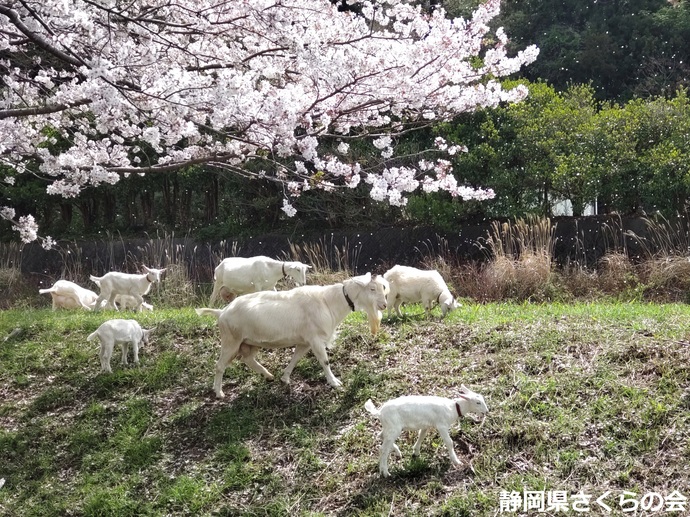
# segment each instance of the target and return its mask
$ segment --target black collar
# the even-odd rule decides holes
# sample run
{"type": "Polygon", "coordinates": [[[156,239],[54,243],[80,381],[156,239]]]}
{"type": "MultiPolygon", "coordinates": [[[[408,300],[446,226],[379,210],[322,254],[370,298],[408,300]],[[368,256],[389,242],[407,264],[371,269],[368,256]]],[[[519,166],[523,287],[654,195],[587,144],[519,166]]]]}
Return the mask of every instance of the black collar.
{"type": "Polygon", "coordinates": [[[442,290],[438,295],[436,299],[436,303],[439,304],[440,302],[440,297],[443,292],[442,290]]]}
{"type": "Polygon", "coordinates": [[[463,415],[460,406],[458,402],[455,403],[457,414],[458,412],[459,417],[463,417],[463,415]]]}
{"type": "Polygon", "coordinates": [[[353,302],[350,298],[345,290],[345,286],[343,283],[343,287],[342,290],[346,300],[351,310],[351,311],[355,311],[355,306],[353,302]]]}

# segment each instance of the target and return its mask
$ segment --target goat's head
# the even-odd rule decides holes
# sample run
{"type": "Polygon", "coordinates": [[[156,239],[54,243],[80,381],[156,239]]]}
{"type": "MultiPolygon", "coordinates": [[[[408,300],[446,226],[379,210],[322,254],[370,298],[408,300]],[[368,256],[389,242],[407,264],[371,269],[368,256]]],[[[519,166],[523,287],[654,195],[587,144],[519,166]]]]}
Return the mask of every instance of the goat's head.
{"type": "Polygon", "coordinates": [[[345,281],[345,287],[349,296],[353,301],[356,310],[361,310],[367,313],[371,331],[374,336],[380,328],[380,324],[382,316],[382,311],[387,308],[387,296],[390,291],[390,287],[388,281],[381,276],[369,274],[358,276],[345,281]]]}
{"type": "Polygon", "coordinates": [[[153,329],[142,329],[142,338],[140,344],[144,345],[144,344],[148,345],[149,343],[149,339],[150,335],[155,329],[151,328],[153,329]]]}
{"type": "Polygon", "coordinates": [[[230,291],[226,286],[222,286],[219,292],[219,296],[220,295],[222,300],[227,304],[231,303],[237,296],[234,292],[230,291]]]}
{"type": "Polygon", "coordinates": [[[150,283],[156,283],[161,281],[161,277],[162,273],[167,269],[165,268],[161,269],[149,268],[142,264],[142,268],[146,274],[148,279],[150,283]]]}
{"type": "Polygon", "coordinates": [[[448,293],[448,298],[445,300],[442,299],[440,305],[442,313],[442,318],[444,318],[449,312],[460,307],[460,304],[455,297],[448,293]]]}
{"type": "Polygon", "coordinates": [[[483,396],[471,390],[463,385],[462,384],[458,396],[455,400],[459,406],[463,415],[470,413],[485,414],[489,411],[484,399],[483,396]]]}
{"type": "Polygon", "coordinates": [[[307,282],[306,277],[307,271],[313,267],[299,262],[284,262],[283,268],[285,275],[291,277],[297,286],[306,285],[307,282]]]}

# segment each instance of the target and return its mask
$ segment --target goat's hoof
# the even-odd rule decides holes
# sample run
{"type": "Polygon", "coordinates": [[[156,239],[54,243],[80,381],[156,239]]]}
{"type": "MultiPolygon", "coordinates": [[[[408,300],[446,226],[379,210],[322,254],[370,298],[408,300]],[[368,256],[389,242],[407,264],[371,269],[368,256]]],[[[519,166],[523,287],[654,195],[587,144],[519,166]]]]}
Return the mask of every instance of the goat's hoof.
{"type": "Polygon", "coordinates": [[[222,391],[218,391],[220,392],[216,392],[216,398],[219,399],[223,399],[225,396],[224,392],[222,391]]]}

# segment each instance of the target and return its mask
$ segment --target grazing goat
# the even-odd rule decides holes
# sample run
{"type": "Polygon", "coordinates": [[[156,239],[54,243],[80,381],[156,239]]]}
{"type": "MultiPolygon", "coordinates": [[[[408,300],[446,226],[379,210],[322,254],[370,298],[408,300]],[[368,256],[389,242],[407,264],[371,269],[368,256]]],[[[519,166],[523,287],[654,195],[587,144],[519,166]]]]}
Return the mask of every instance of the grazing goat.
{"type": "Polygon", "coordinates": [[[383,404],[380,409],[376,409],[370,398],[365,404],[365,409],[381,421],[382,428],[381,435],[383,439],[380,453],[379,468],[381,474],[385,477],[389,477],[388,464],[388,458],[393,449],[401,458],[402,455],[395,441],[403,430],[420,431],[414,447],[414,455],[419,455],[422,441],[429,429],[436,428],[443,440],[448,450],[452,463],[460,466],[460,461],[456,456],[449,430],[459,417],[472,413],[484,414],[489,411],[482,396],[470,390],[463,385],[458,398],[454,399],[432,396],[405,396],[390,400],[383,404]]]}
{"type": "MultiPolygon", "coordinates": [[[[278,281],[286,277],[291,277],[298,286],[306,285],[306,273],[311,266],[298,262],[290,261],[286,262],[277,260],[264,256],[256,256],[251,258],[235,257],[225,258],[216,268],[214,274],[214,287],[208,304],[213,305],[221,291],[222,287],[234,296],[267,290],[274,290],[278,281]]],[[[223,298],[228,299],[226,294],[223,298]]]]}
{"type": "Polygon", "coordinates": [[[97,299],[95,305],[95,309],[100,309],[103,301],[106,301],[106,307],[117,310],[117,306],[115,304],[117,295],[128,295],[134,298],[134,306],[135,310],[140,311],[144,302],[142,296],[148,293],[151,287],[154,282],[160,282],[161,275],[166,269],[156,269],[143,266],[145,274],[130,274],[119,272],[110,272],[101,277],[90,276],[90,279],[100,287],[100,294],[97,299]]]}
{"type": "Polygon", "coordinates": [[[295,351],[281,378],[284,383],[289,384],[291,374],[298,361],[311,349],[325,372],[327,382],[335,388],[342,384],[331,371],[326,350],[334,341],[337,327],[351,311],[360,310],[367,313],[372,335],[379,331],[382,313],[387,303],[386,296],[389,289],[387,281],[381,277],[368,273],[331,286],[305,286],[286,291],[263,291],[238,297],[223,309],[195,309],[199,315],[211,315],[217,317],[221,338],[221,352],[215,368],[214,390],[218,398],[223,398],[222,383],[223,373],[231,360],[238,358],[249,367],[269,380],[274,378],[255,358],[260,348],[280,348],[295,347],[295,351]]]}
{"type": "Polygon", "coordinates": [[[431,316],[431,310],[435,304],[439,304],[442,311],[442,319],[450,311],[460,306],[450,292],[445,282],[437,270],[422,270],[407,266],[396,265],[385,273],[384,277],[390,283],[390,290],[388,312],[388,317],[391,318],[391,309],[395,309],[397,316],[402,317],[399,306],[403,303],[412,303],[421,302],[425,309],[427,316],[431,316]]]}
{"type": "Polygon", "coordinates": [[[50,293],[52,298],[52,310],[59,308],[64,308],[68,309],[77,308],[82,308],[91,310],[98,296],[95,292],[84,288],[72,282],[65,280],[58,280],[49,289],[39,289],[39,294],[45,294],[50,293]]]}
{"type": "Polygon", "coordinates": [[[133,362],[138,365],[139,361],[138,353],[140,346],[149,342],[149,335],[153,329],[142,329],[138,322],[134,320],[118,319],[113,319],[105,322],[94,332],[87,337],[87,341],[91,341],[97,338],[100,340],[100,352],[99,354],[102,371],[112,373],[110,363],[115,343],[122,343],[122,364],[127,366],[128,345],[131,345],[133,353],[133,362]]]}

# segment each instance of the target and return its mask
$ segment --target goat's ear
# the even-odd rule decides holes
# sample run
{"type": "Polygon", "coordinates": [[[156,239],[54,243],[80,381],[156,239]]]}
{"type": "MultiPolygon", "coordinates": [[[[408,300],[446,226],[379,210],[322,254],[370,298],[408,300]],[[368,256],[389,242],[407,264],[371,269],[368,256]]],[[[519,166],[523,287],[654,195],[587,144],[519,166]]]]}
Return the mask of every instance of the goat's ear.
{"type": "Polygon", "coordinates": [[[371,280],[371,273],[365,273],[367,274],[356,277],[353,277],[353,280],[360,285],[367,285],[371,280]]]}
{"type": "Polygon", "coordinates": [[[469,393],[470,390],[463,384],[461,384],[460,391],[462,393],[469,393]]]}
{"type": "Polygon", "coordinates": [[[307,270],[308,269],[312,269],[312,266],[310,265],[306,265],[307,270]]]}

